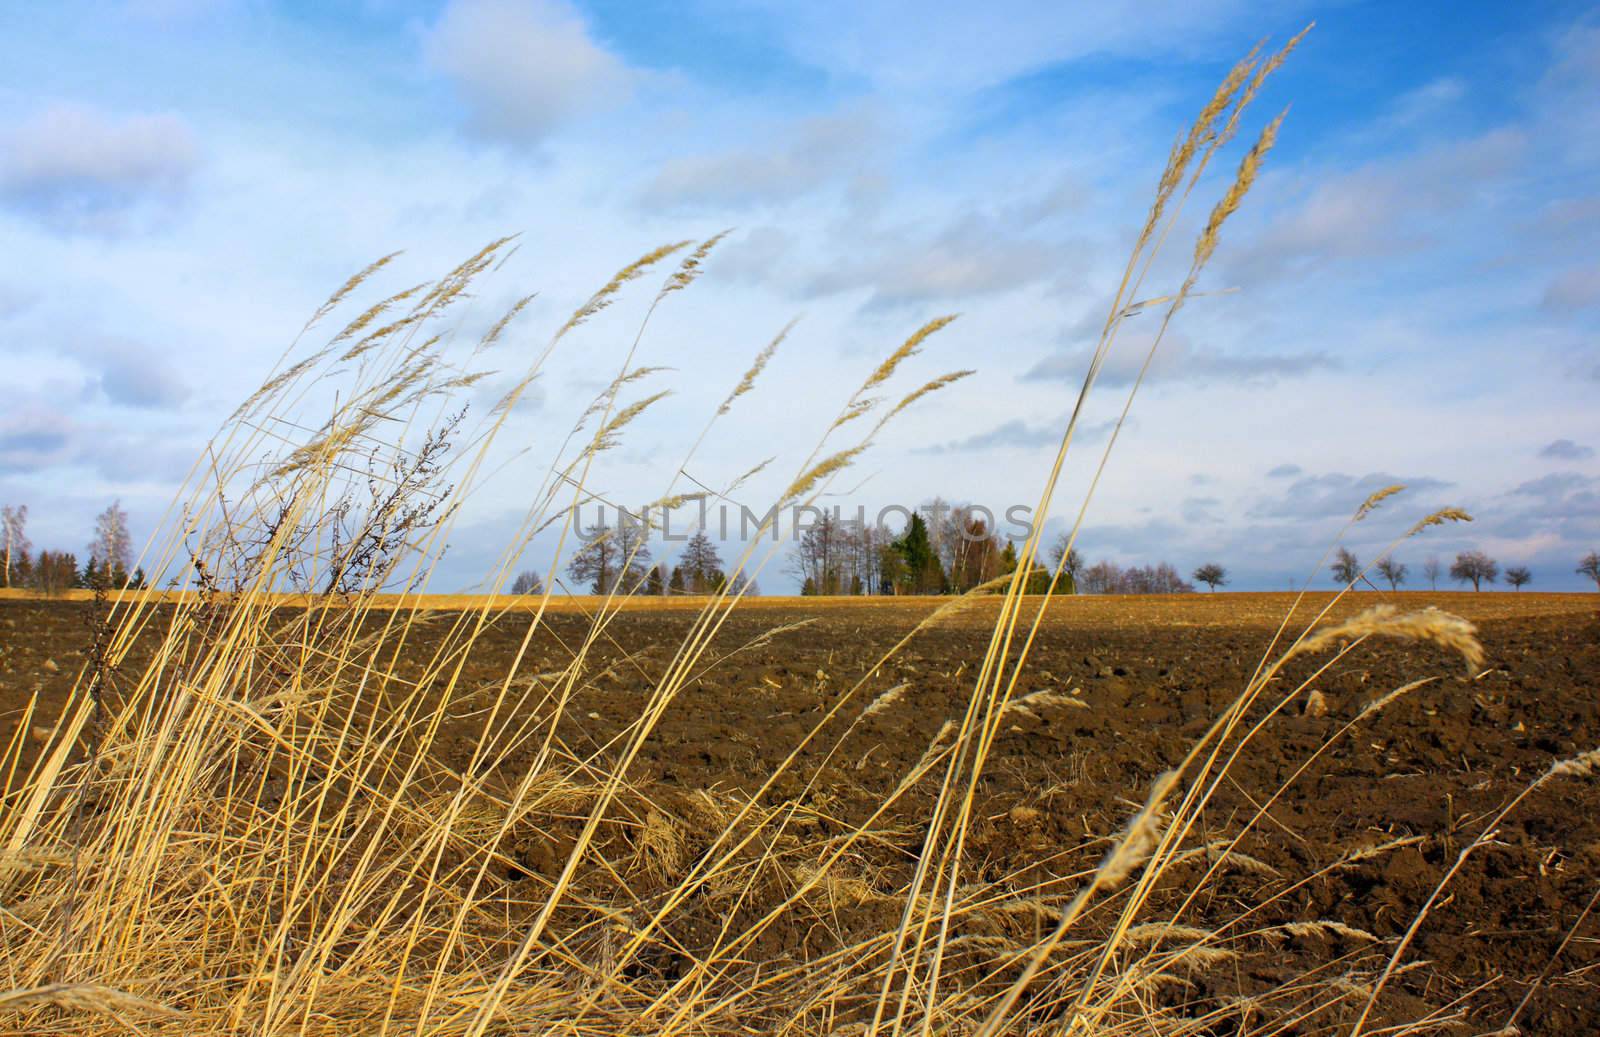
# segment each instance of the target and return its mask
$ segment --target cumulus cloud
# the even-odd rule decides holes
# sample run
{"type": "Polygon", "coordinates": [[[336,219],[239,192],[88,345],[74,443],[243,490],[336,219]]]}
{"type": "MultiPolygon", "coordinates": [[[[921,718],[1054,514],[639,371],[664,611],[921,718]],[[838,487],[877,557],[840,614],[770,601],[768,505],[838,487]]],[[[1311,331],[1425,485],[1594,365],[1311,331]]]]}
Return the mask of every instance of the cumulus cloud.
{"type": "Polygon", "coordinates": [[[70,417],[49,408],[29,402],[0,418],[0,474],[27,473],[61,463],[70,453],[75,424],[70,417]]]}
{"type": "Polygon", "coordinates": [[[97,391],[107,402],[120,406],[143,409],[157,409],[177,406],[189,398],[190,391],[182,376],[169,362],[145,345],[123,338],[100,336],[87,336],[76,340],[68,349],[89,376],[89,391],[97,391]]]}
{"type": "Polygon", "coordinates": [[[1558,439],[1548,444],[1539,451],[1539,457],[1544,458],[1562,460],[1584,460],[1592,457],[1596,454],[1593,448],[1579,444],[1569,439],[1558,439]]]}
{"type": "Polygon", "coordinates": [[[1308,475],[1298,478],[1279,495],[1263,499],[1250,509],[1250,515],[1267,518],[1308,519],[1333,517],[1353,514],[1359,505],[1374,492],[1392,485],[1404,485],[1412,496],[1451,487],[1452,483],[1429,477],[1399,477],[1383,472],[1377,472],[1358,477],[1336,472],[1313,476],[1308,475]]]}
{"type": "Polygon", "coordinates": [[[734,208],[792,200],[845,177],[868,175],[883,132],[876,119],[863,111],[802,119],[778,138],[757,146],[736,148],[714,154],[678,157],[665,163],[640,195],[641,206],[653,209],[734,208]]]}
{"type": "MultiPolygon", "coordinates": [[[[1057,421],[1034,424],[1018,419],[1011,419],[994,428],[945,443],[918,448],[916,452],[930,454],[984,451],[994,449],[1035,449],[1059,446],[1068,420],[1064,417],[1057,421]]],[[[1104,441],[1115,426],[1114,420],[1091,425],[1080,425],[1074,435],[1074,444],[1090,444],[1104,441]]],[[[1130,419],[1124,426],[1124,432],[1131,432],[1137,424],[1130,419]]]]}
{"type": "Polygon", "coordinates": [[[162,487],[163,494],[183,478],[193,461],[198,444],[205,436],[190,440],[173,437],[170,432],[132,427],[126,422],[82,417],[79,408],[65,409],[43,394],[23,394],[14,408],[0,414],[0,476],[45,477],[48,484],[74,488],[81,473],[90,473],[127,487],[144,482],[162,487]]]}
{"type": "Polygon", "coordinates": [[[1499,498],[1487,515],[1486,532],[1505,541],[1526,544],[1566,544],[1574,546],[1591,543],[1596,529],[1600,527],[1600,478],[1569,471],[1561,471],[1523,482],[1499,498]]]}
{"type": "Polygon", "coordinates": [[[1441,111],[1459,102],[1467,95],[1467,84],[1459,78],[1446,76],[1435,79],[1417,88],[1400,95],[1391,105],[1386,120],[1389,125],[1399,129],[1408,129],[1437,119],[1441,111]]]}
{"type": "Polygon", "coordinates": [[[888,234],[841,249],[850,253],[814,275],[804,288],[812,298],[865,289],[871,290],[864,309],[879,310],[931,302],[942,302],[1005,293],[1060,276],[1073,259],[1062,245],[1012,233],[982,217],[970,214],[930,238],[910,232],[888,234]]]}
{"type": "MultiPolygon", "coordinates": [[[[765,0],[752,6],[770,11],[780,35],[799,58],[845,80],[864,81],[884,89],[966,92],[993,86],[1051,65],[1093,55],[1135,55],[1147,61],[1152,53],[1193,52],[1230,33],[1236,21],[1258,21],[1239,0],[1155,0],[1140,7],[1140,16],[1132,19],[1117,5],[1039,3],[1035,0],[992,0],[988,3],[930,3],[925,0],[883,0],[868,4],[843,0],[816,0],[802,4],[779,0],[765,0]]],[[[1276,11],[1282,16],[1300,4],[1295,0],[1276,11]]],[[[738,5],[742,15],[753,5],[738,5]]]]}
{"type": "Polygon", "coordinates": [[[564,0],[451,0],[424,39],[427,62],[450,79],[468,110],[470,129],[484,138],[520,145],[538,145],[561,123],[621,101],[630,93],[632,76],[621,60],[595,42],[578,10],[564,0]]]}
{"type": "Polygon", "coordinates": [[[1525,158],[1529,147],[1526,133],[1517,128],[1501,128],[1470,138],[1450,142],[1341,172],[1319,175],[1306,181],[1303,194],[1278,208],[1227,260],[1229,280],[1255,284],[1269,279],[1300,275],[1333,262],[1389,257],[1426,248],[1440,238],[1440,220],[1457,220],[1462,209],[1482,202],[1482,185],[1498,180],[1525,158]]]}
{"type": "Polygon", "coordinates": [[[796,243],[794,236],[779,227],[760,226],[727,243],[718,250],[713,261],[716,275],[746,281],[762,281],[781,276],[786,262],[792,256],[796,243]]]}
{"type": "MultiPolygon", "coordinates": [[[[1323,352],[1270,353],[1265,352],[1233,353],[1197,346],[1181,336],[1169,335],[1157,352],[1146,377],[1147,382],[1270,382],[1339,368],[1338,360],[1323,352]]],[[[1037,363],[1021,376],[1028,381],[1082,381],[1094,352],[1093,344],[1085,344],[1067,352],[1055,354],[1037,363]]],[[[1145,348],[1130,348],[1130,343],[1113,350],[1101,368],[1100,384],[1114,387],[1130,385],[1137,377],[1146,357],[1145,348]]]]}
{"type": "Polygon", "coordinates": [[[1555,472],[1517,485],[1511,492],[1513,496],[1530,497],[1546,503],[1557,503],[1567,499],[1574,493],[1587,490],[1595,486],[1598,481],[1592,477],[1573,472],[1555,472]]]}
{"type": "Polygon", "coordinates": [[[111,232],[126,229],[142,207],[169,205],[183,196],[198,164],[198,146],[186,122],[171,114],[148,114],[117,117],[84,106],[59,104],[48,107],[0,136],[0,204],[57,228],[111,232]]]}

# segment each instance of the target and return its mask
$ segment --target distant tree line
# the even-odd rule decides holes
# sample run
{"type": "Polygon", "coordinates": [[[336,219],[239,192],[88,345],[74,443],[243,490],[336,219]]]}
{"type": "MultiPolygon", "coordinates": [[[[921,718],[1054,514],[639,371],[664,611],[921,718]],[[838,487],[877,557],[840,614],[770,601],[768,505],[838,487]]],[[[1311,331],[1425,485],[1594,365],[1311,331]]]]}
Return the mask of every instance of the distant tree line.
{"type": "MultiPolygon", "coordinates": [[[[689,538],[675,565],[651,564],[653,557],[643,525],[629,523],[614,527],[594,523],[585,530],[585,541],[565,567],[574,589],[594,594],[625,594],[670,595],[705,594],[722,591],[729,583],[724,564],[711,539],[702,530],[689,538]]],[[[543,582],[534,571],[523,571],[512,583],[513,595],[543,595],[543,582]]],[[[733,589],[747,595],[760,594],[758,584],[742,576],[736,577],[733,589]]]]}
{"type": "MultiPolygon", "coordinates": [[[[975,510],[936,501],[921,513],[912,513],[899,531],[847,521],[824,511],[802,531],[785,566],[805,595],[930,595],[963,593],[1016,571],[1020,562],[1015,544],[996,535],[975,510]]],[[[625,522],[613,527],[599,523],[585,528],[584,542],[565,567],[572,590],[597,594],[695,595],[718,592],[729,586],[726,566],[711,538],[702,530],[689,537],[673,564],[655,562],[645,525],[625,522]]],[[[1106,560],[1088,566],[1063,535],[1045,553],[1049,564],[1034,563],[1026,579],[1025,593],[1155,594],[1192,592],[1195,588],[1169,563],[1124,568],[1106,560]]],[[[534,571],[523,571],[512,582],[512,594],[544,594],[543,582],[534,571]]],[[[759,585],[739,574],[732,589],[748,595],[760,593],[759,585]]]]}
{"type": "MultiPolygon", "coordinates": [[[[1422,576],[1433,590],[1437,590],[1440,577],[1447,574],[1449,579],[1463,586],[1470,584],[1474,591],[1481,591],[1484,585],[1492,585],[1503,577],[1506,584],[1519,591],[1534,580],[1532,570],[1524,565],[1507,566],[1502,570],[1498,562],[1483,551],[1474,549],[1458,553],[1446,569],[1437,557],[1429,556],[1422,565],[1422,576]]],[[[1340,548],[1329,567],[1335,583],[1352,586],[1362,581],[1372,585],[1356,555],[1346,548],[1340,548]]],[[[1386,557],[1373,566],[1373,572],[1394,591],[1406,583],[1410,573],[1408,565],[1391,557],[1386,557]]],[[[1581,559],[1575,572],[1595,582],[1600,590],[1600,552],[1591,551],[1581,559]]]]}
{"type": "Polygon", "coordinates": [[[143,588],[147,582],[142,568],[132,568],[132,544],[127,514],[117,501],[113,503],[96,518],[94,539],[87,546],[87,560],[80,566],[77,555],[68,551],[42,550],[35,553],[27,531],[29,511],[26,505],[0,507],[0,587],[33,589],[50,595],[77,588],[98,589],[143,588]]]}

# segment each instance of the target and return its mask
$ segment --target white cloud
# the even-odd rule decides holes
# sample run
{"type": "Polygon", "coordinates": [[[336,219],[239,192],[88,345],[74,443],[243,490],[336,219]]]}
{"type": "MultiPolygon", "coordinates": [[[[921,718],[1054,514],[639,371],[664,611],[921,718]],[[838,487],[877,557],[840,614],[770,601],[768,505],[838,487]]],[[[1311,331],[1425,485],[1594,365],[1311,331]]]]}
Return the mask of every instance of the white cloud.
{"type": "Polygon", "coordinates": [[[135,408],[170,408],[183,403],[191,394],[181,375],[165,360],[143,345],[120,338],[93,338],[71,347],[107,401],[116,405],[135,408]]]}
{"type": "Polygon", "coordinates": [[[1577,443],[1570,439],[1559,439],[1549,443],[1539,451],[1539,456],[1546,459],[1565,460],[1572,461],[1589,459],[1595,455],[1594,449],[1588,446],[1577,443]]]}
{"type": "Polygon", "coordinates": [[[867,175],[878,154],[883,131],[877,120],[862,111],[804,119],[761,145],[731,149],[714,154],[679,157],[666,161],[641,194],[640,203],[647,208],[739,207],[792,200],[842,178],[867,175]]]}
{"type": "MultiPolygon", "coordinates": [[[[1341,366],[1334,357],[1322,352],[1273,353],[1269,352],[1235,353],[1194,345],[1187,337],[1170,333],[1158,349],[1146,377],[1147,382],[1164,381],[1270,383],[1278,379],[1303,376],[1322,371],[1336,370],[1341,366]]],[[[1022,376],[1029,381],[1056,380],[1081,381],[1088,370],[1095,346],[1088,344],[1043,359],[1022,376]]],[[[1147,355],[1148,345],[1128,340],[1115,346],[1104,362],[1097,382],[1110,387],[1130,385],[1138,376],[1147,355]]]]}
{"type": "Polygon", "coordinates": [[[761,225],[734,239],[719,249],[714,260],[714,268],[718,276],[751,281],[760,281],[784,277],[787,262],[792,262],[796,241],[793,235],[778,227],[761,225]]]}
{"type": "Polygon", "coordinates": [[[929,237],[918,228],[875,235],[843,235],[833,243],[833,251],[841,257],[809,278],[805,292],[813,298],[864,289],[871,290],[865,307],[872,310],[939,301],[954,303],[976,297],[1003,294],[1046,280],[1066,276],[1074,266],[1074,256],[1062,245],[1011,232],[985,216],[970,213],[929,237]]]}
{"type": "Polygon", "coordinates": [[[1404,486],[1411,495],[1430,494],[1451,487],[1451,482],[1424,476],[1401,478],[1380,471],[1357,478],[1343,473],[1332,472],[1321,475],[1304,475],[1294,480],[1279,496],[1262,499],[1251,511],[1251,515],[1261,517],[1300,519],[1329,518],[1354,513],[1359,505],[1372,493],[1396,485],[1404,486]]]}
{"type": "Polygon", "coordinates": [[[521,145],[537,145],[564,121],[604,108],[627,98],[632,76],[621,61],[595,41],[579,12],[563,0],[451,0],[427,34],[424,48],[429,64],[450,78],[468,109],[471,129],[483,137],[521,145]]]}
{"type": "MultiPolygon", "coordinates": [[[[959,0],[882,0],[867,4],[845,0],[816,0],[803,4],[780,0],[764,2],[791,50],[802,59],[839,77],[866,80],[880,89],[964,92],[1002,83],[1040,67],[1097,54],[1141,55],[1202,52],[1230,31],[1239,17],[1251,14],[1251,5],[1240,0],[1154,0],[1141,6],[1136,16],[1117,4],[1063,4],[1049,0],[994,0],[979,5],[959,0]]],[[[1293,18],[1296,4],[1286,3],[1277,6],[1274,16],[1293,18]]]]}
{"type": "Polygon", "coordinates": [[[1268,218],[1253,220],[1258,231],[1232,252],[1227,262],[1229,280],[1257,284],[1268,278],[1297,277],[1330,262],[1392,257],[1426,248],[1460,225],[1461,212],[1493,196],[1483,188],[1502,180],[1528,155],[1528,138],[1520,128],[1500,128],[1475,137],[1425,148],[1396,158],[1372,162],[1344,172],[1318,171],[1296,185],[1293,177],[1270,177],[1259,192],[1268,218]],[[1298,198],[1282,199],[1285,188],[1298,198]]]}
{"type": "Polygon", "coordinates": [[[118,118],[85,106],[58,103],[44,109],[3,135],[4,160],[0,160],[0,202],[49,225],[69,229],[113,231],[124,229],[135,211],[144,203],[170,203],[182,196],[199,161],[195,136],[185,122],[172,114],[143,114],[118,118]]]}
{"type": "MultiPolygon", "coordinates": [[[[918,448],[917,453],[938,454],[957,452],[988,451],[996,449],[1025,449],[1037,451],[1045,447],[1053,448],[1059,446],[1067,427],[1068,417],[1064,416],[1056,420],[1032,424],[1021,419],[1012,419],[988,430],[942,444],[918,448]]],[[[1080,425],[1074,432],[1074,443],[1080,447],[1104,442],[1117,425],[1114,419],[1089,425],[1080,425]]],[[[1123,425],[1123,432],[1128,433],[1137,428],[1138,422],[1131,419],[1123,425]]]]}
{"type": "Polygon", "coordinates": [[[1573,310],[1592,307],[1600,303],[1600,264],[1568,270],[1554,278],[1546,288],[1542,302],[1544,307],[1553,310],[1573,310]]]}
{"type": "Polygon", "coordinates": [[[1437,119],[1442,112],[1463,99],[1467,93],[1467,86],[1461,79],[1453,77],[1440,77],[1400,96],[1391,104],[1389,113],[1385,121],[1391,127],[1397,129],[1411,129],[1437,119]]]}

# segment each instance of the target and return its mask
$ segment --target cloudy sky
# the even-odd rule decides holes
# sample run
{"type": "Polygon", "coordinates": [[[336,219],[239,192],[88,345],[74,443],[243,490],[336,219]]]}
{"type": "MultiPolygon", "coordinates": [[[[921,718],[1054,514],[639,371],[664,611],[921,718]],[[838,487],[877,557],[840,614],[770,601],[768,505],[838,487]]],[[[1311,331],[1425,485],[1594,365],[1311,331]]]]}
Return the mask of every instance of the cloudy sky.
{"type": "MultiPolygon", "coordinates": [[[[758,388],[720,426],[693,473],[716,484],[772,454],[789,473],[878,358],[933,315],[961,313],[901,375],[908,387],[953,367],[979,372],[903,418],[837,487],[846,508],[953,498],[1002,508],[1034,502],[1167,148],[1233,61],[1263,36],[1280,43],[1314,19],[1318,25],[1252,111],[1248,136],[1281,107],[1291,109],[1266,173],[1225,237],[1202,290],[1165,343],[1089,511],[1084,554],[1126,562],[1225,563],[1241,588],[1281,588],[1306,577],[1362,497],[1392,481],[1412,488],[1354,531],[1362,555],[1437,505],[1465,506],[1479,521],[1401,548],[1415,572],[1425,556],[1476,547],[1534,570],[1536,589],[1581,589],[1575,560],[1600,544],[1600,14],[1581,3],[1254,3],[1226,0],[1108,4],[674,0],[356,0],[335,4],[262,0],[63,1],[9,12],[0,42],[0,502],[30,505],[35,546],[83,551],[96,512],[118,497],[150,535],[197,452],[333,288],[373,257],[406,250],[375,288],[395,290],[448,268],[496,235],[521,233],[523,248],[474,302],[482,321],[530,290],[541,294],[498,348],[513,369],[613,270],[658,243],[734,228],[697,285],[662,309],[640,355],[673,394],[596,473],[596,488],[626,501],[660,494],[687,444],[757,350],[793,317],[802,318],[758,388]]],[[[641,290],[564,345],[511,432],[522,451],[464,510],[437,590],[475,584],[518,518],[575,415],[615,371],[650,289],[641,290]]],[[[1133,325],[1109,364],[1051,521],[1074,512],[1140,357],[1133,325]]],[[[775,497],[787,476],[747,487],[752,501],[775,497]]]]}

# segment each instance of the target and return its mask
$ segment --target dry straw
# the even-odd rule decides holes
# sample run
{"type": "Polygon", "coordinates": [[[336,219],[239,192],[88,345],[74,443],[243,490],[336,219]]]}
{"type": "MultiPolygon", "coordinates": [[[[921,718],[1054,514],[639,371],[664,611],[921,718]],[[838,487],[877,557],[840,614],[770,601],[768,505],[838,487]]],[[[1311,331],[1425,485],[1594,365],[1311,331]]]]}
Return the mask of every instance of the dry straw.
{"type": "MultiPolygon", "coordinates": [[[[1259,815],[1218,833],[1205,809],[1252,737],[1294,697],[1270,698],[1286,661],[1384,636],[1437,645],[1481,664],[1473,627],[1445,613],[1374,609],[1310,633],[1262,670],[1114,835],[1055,841],[1036,856],[997,864],[968,838],[988,808],[985,773],[1013,718],[1087,707],[1057,687],[1018,694],[1043,611],[1023,620],[1024,582],[1041,545],[1027,541],[1019,570],[940,605],[855,678],[829,682],[776,766],[738,789],[680,789],[643,767],[669,709],[696,707],[695,693],[729,660],[797,633],[787,624],[734,647],[719,643],[739,590],[709,594],[671,643],[641,644],[618,619],[630,590],[612,587],[575,627],[547,623],[548,595],[507,608],[504,596],[430,619],[422,598],[454,526],[457,502],[495,471],[497,437],[552,350],[650,269],[688,250],[644,308],[694,286],[723,235],[658,247],[620,270],[555,329],[461,452],[439,462],[431,480],[410,478],[438,411],[470,393],[472,355],[519,337],[532,295],[523,292],[474,345],[452,342],[453,311],[516,251],[512,239],[493,241],[438,278],[372,302],[356,298],[393,256],[353,275],[311,319],[354,310],[330,342],[272,374],[216,439],[177,508],[179,530],[148,567],[185,581],[190,593],[162,612],[148,593],[116,615],[113,652],[120,661],[140,637],[156,649],[112,699],[80,683],[38,764],[7,781],[0,823],[8,992],[0,993],[0,1027],[20,1032],[479,1034],[929,1034],[1301,1032],[1335,1023],[1351,995],[1331,972],[1293,978],[1244,1002],[1198,999],[1192,978],[1292,936],[1369,944],[1367,934],[1325,919],[1201,921],[1184,914],[1224,868],[1285,898],[1299,886],[1239,849],[1259,815]],[[992,605],[995,625],[967,697],[905,773],[891,774],[862,815],[839,805],[875,774],[851,768],[864,716],[888,731],[907,706],[903,682],[866,701],[907,643],[992,605]],[[595,708],[600,689],[629,688],[633,709],[595,708]],[[308,593],[339,571],[358,574],[341,593],[308,593]],[[281,609],[282,589],[300,589],[304,608],[281,609]],[[485,635],[510,630],[509,660],[485,635]],[[400,607],[376,608],[382,590],[398,591],[400,607]]],[[[1173,148],[1073,413],[1078,414],[1124,318],[1153,305],[1177,313],[1262,166],[1282,117],[1264,128],[1203,227],[1184,287],[1165,296],[1141,284],[1207,166],[1289,48],[1236,66],[1173,148]]],[[[623,388],[669,370],[637,359],[649,310],[631,346],[557,452],[487,585],[502,588],[533,532],[558,523],[565,543],[579,502],[607,497],[595,473],[666,390],[618,406],[623,388]]],[[[953,317],[924,323],[869,373],[811,455],[782,480],[786,502],[813,498],[865,451],[885,422],[971,373],[920,376],[861,443],[838,448],[826,434],[876,409],[893,379],[953,317]]],[[[1403,964],[1404,941],[1388,965],[1340,963],[1371,1006],[1403,964]]],[[[706,425],[756,388],[792,323],[756,355],[706,425]]],[[[720,477],[685,492],[698,440],[655,495],[659,505],[706,498],[720,477]]],[[[1541,782],[1590,774],[1600,758],[1591,753],[1552,765],[1541,782]]],[[[1041,498],[1046,512],[1072,435],[1069,427],[1041,498]]],[[[1417,680],[1373,701],[1358,721],[1422,684],[1417,680]]],[[[765,461],[728,482],[723,497],[765,470],[765,461]]],[[[760,571],[752,546],[729,575],[760,571]]],[[[1467,518],[1447,508],[1414,529],[1467,518]]]]}

